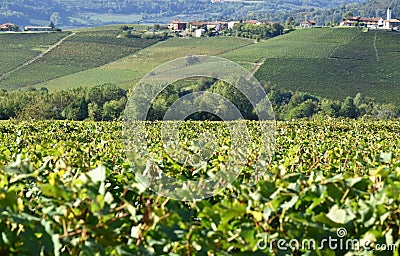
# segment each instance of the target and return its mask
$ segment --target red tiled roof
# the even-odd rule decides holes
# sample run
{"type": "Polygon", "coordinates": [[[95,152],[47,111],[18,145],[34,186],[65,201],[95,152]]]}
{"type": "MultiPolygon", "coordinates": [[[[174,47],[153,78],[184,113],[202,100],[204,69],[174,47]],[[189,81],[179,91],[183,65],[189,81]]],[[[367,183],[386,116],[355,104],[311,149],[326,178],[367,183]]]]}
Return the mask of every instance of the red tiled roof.
{"type": "Polygon", "coordinates": [[[378,21],[382,18],[367,18],[363,17],[358,20],[361,22],[380,22],[378,21]]]}
{"type": "Polygon", "coordinates": [[[308,20],[301,22],[301,24],[316,24],[316,21],[314,20],[308,20]]]}
{"type": "Polygon", "coordinates": [[[385,21],[393,23],[399,23],[400,21],[399,19],[391,19],[389,20],[385,20],[385,21]]]}
{"type": "Polygon", "coordinates": [[[201,26],[206,25],[209,23],[205,22],[190,22],[191,25],[196,26],[201,26]]]}
{"type": "Polygon", "coordinates": [[[171,24],[180,24],[185,23],[185,24],[188,22],[178,20],[174,20],[169,23],[171,24]]]}
{"type": "Polygon", "coordinates": [[[260,22],[257,20],[249,20],[245,23],[256,24],[260,22]]]}

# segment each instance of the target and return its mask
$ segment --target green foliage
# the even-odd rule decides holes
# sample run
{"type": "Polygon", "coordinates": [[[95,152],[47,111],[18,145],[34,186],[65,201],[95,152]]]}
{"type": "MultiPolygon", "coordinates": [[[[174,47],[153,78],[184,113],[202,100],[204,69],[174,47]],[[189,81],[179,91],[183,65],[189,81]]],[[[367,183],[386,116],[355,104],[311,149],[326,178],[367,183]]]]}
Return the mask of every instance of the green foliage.
{"type": "Polygon", "coordinates": [[[69,34],[69,32],[65,32],[61,33],[47,33],[27,34],[23,33],[9,34],[0,34],[0,41],[2,46],[0,49],[0,54],[1,58],[0,65],[0,74],[3,74],[16,68],[21,65],[30,60],[41,53],[49,48],[58,41],[69,34]]]}
{"type": "MultiPolygon", "coordinates": [[[[81,120],[87,119],[94,120],[114,120],[120,118],[125,108],[128,92],[112,84],[104,84],[89,88],[80,88],[63,91],[48,92],[44,87],[39,90],[28,88],[24,91],[0,92],[0,119],[4,120],[16,118],[22,120],[37,120],[60,119],[81,120]]],[[[394,104],[377,104],[373,98],[365,97],[360,93],[354,98],[348,97],[344,101],[330,100],[299,92],[282,91],[273,87],[268,89],[268,97],[275,111],[275,117],[279,120],[288,120],[300,118],[312,118],[317,116],[322,117],[328,116],[333,117],[384,119],[398,118],[400,114],[400,108],[394,104]]],[[[212,92],[225,98],[236,106],[245,120],[253,120],[257,118],[252,105],[242,93],[232,86],[222,81],[210,78],[190,78],[178,81],[166,87],[154,100],[147,116],[148,120],[163,120],[165,114],[174,102],[189,93],[203,91],[212,92]]],[[[200,106],[205,106],[211,103],[222,112],[214,114],[222,114],[226,106],[223,102],[211,102],[204,97],[196,99],[194,103],[200,106]]],[[[188,119],[195,120],[220,120],[216,116],[205,112],[192,114],[188,119]]],[[[192,104],[188,102],[184,104],[192,104]]]]}
{"type": "Polygon", "coordinates": [[[122,99],[107,101],[103,106],[103,114],[104,120],[115,120],[119,118],[123,112],[125,108],[126,102],[126,98],[120,98],[122,99]]]}
{"type": "Polygon", "coordinates": [[[398,57],[397,50],[399,46],[400,34],[396,33],[374,31],[363,33],[361,29],[316,28],[314,29],[298,30],[277,38],[271,39],[261,43],[243,48],[236,52],[229,53],[223,56],[233,60],[248,58],[249,61],[257,57],[265,60],[264,64],[258,69],[255,75],[258,80],[268,82],[285,90],[301,91],[332,99],[344,100],[347,96],[354,97],[361,91],[366,97],[372,97],[381,103],[391,103],[398,104],[397,100],[400,96],[400,91],[397,85],[400,80],[400,73],[396,71],[398,57]]]}
{"type": "Polygon", "coordinates": [[[286,117],[288,120],[302,118],[306,117],[310,117],[316,113],[315,109],[316,107],[313,101],[309,100],[308,100],[301,103],[295,107],[289,110],[286,117]]]}
{"type": "Polygon", "coordinates": [[[259,24],[261,25],[251,24],[239,23],[234,25],[234,27],[231,33],[234,35],[256,39],[255,36],[257,36],[257,39],[266,39],[274,37],[282,34],[284,28],[281,24],[277,23],[272,24],[274,25],[266,24],[259,24]]]}
{"type": "MultiPolygon", "coordinates": [[[[17,70],[0,81],[0,87],[8,89],[17,89],[48,81],[61,76],[64,76],[85,70],[94,68],[127,56],[141,49],[160,41],[160,38],[117,38],[120,32],[118,29],[113,30],[91,30],[78,32],[65,40],[63,43],[53,49],[48,53],[34,62],[17,70]]],[[[21,44],[34,47],[29,41],[36,38],[37,34],[27,34],[23,37],[15,37],[6,38],[17,45],[21,44]]],[[[54,39],[58,33],[46,33],[41,40],[49,40],[49,47],[56,42],[50,40],[54,39]]],[[[22,64],[20,60],[31,60],[27,57],[34,58],[29,54],[21,58],[17,58],[24,52],[19,52],[18,55],[14,56],[16,64],[22,64]]],[[[1,36],[6,37],[6,35],[1,36]]]]}
{"type": "Polygon", "coordinates": [[[81,121],[88,117],[88,110],[87,103],[84,98],[77,98],[79,99],[74,99],[72,103],[67,106],[62,112],[62,116],[66,119],[73,120],[77,120],[81,121]]]}
{"type": "Polygon", "coordinates": [[[81,88],[63,91],[49,92],[45,89],[37,90],[36,89],[24,91],[0,92],[0,119],[11,119],[16,118],[22,120],[27,120],[34,119],[38,120],[59,119],[82,120],[86,119],[97,120],[111,120],[119,118],[125,107],[126,101],[126,91],[112,84],[103,84],[87,89],[81,88]]]}
{"type": "MultiPolygon", "coordinates": [[[[0,240],[0,252],[5,255],[13,254],[48,255],[190,255],[219,254],[230,255],[305,254],[306,250],[280,251],[276,248],[261,250],[256,247],[260,239],[315,239],[319,246],[322,240],[330,236],[337,238],[336,232],[338,227],[346,228],[348,233],[345,239],[368,239],[380,244],[400,244],[398,209],[400,202],[400,181],[399,122],[389,121],[358,121],[329,119],[322,122],[301,121],[278,123],[276,152],[271,162],[265,166],[266,172],[259,183],[252,187],[243,184],[253,170],[251,160],[243,169],[237,180],[221,193],[203,201],[181,202],[159,197],[148,192],[136,180],[127,162],[121,139],[121,122],[2,122],[0,126],[0,225],[2,233],[0,240]]],[[[171,164],[170,158],[164,153],[160,139],[160,123],[151,123],[148,127],[153,135],[148,137],[149,148],[168,173],[189,174],[191,169],[171,164]]],[[[184,130],[185,136],[191,137],[201,129],[217,132],[219,124],[214,122],[187,122],[184,130]]],[[[315,253],[322,255],[347,253],[339,250],[317,249],[315,253]]],[[[220,141],[229,141],[229,134],[215,137],[220,141]]],[[[208,170],[218,165],[218,161],[211,161],[208,170]]],[[[251,146],[257,149],[257,140],[253,140],[251,146]]],[[[251,130],[255,123],[248,122],[251,130]]]]}
{"type": "Polygon", "coordinates": [[[354,104],[353,98],[349,97],[345,99],[342,105],[340,110],[340,114],[345,117],[352,118],[358,117],[357,108],[354,104]]]}
{"type": "MultiPolygon", "coordinates": [[[[166,62],[189,55],[218,55],[239,49],[244,46],[254,44],[254,40],[232,37],[213,37],[209,38],[204,37],[202,38],[172,38],[150,46],[141,50],[130,56],[107,64],[98,68],[91,69],[55,79],[42,83],[36,85],[37,88],[46,87],[51,91],[60,90],[65,90],[65,88],[90,87],[100,84],[109,83],[117,84],[124,89],[130,89],[134,83],[138,81],[153,69],[166,62]]],[[[246,67],[250,67],[253,65],[248,65],[246,67]]]]}

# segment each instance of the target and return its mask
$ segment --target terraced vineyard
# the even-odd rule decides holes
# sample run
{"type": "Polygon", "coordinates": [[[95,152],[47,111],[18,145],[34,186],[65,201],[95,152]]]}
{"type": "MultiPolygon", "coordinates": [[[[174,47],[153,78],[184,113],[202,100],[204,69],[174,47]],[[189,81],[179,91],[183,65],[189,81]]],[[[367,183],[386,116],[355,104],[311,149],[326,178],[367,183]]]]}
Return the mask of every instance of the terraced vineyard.
{"type": "MultiPolygon", "coordinates": [[[[219,194],[203,201],[183,202],[166,199],[150,193],[136,179],[126,159],[121,139],[121,124],[114,122],[93,123],[89,122],[1,122],[0,127],[0,225],[2,232],[0,239],[0,254],[21,254],[76,255],[80,254],[119,255],[263,255],[273,252],[299,255],[308,252],[324,255],[344,254],[349,247],[339,247],[340,241],[346,244],[346,239],[356,239],[361,247],[353,253],[398,254],[398,248],[393,252],[394,245],[400,246],[399,228],[400,182],[400,123],[396,121],[371,121],[328,120],[321,122],[278,122],[277,127],[277,144],[272,162],[265,166],[266,174],[253,188],[242,183],[252,171],[251,160],[241,167],[242,172],[234,183],[219,194]],[[283,251],[277,247],[277,239],[316,240],[315,250],[298,247],[293,243],[283,251]],[[337,239],[336,247],[328,246],[323,240],[328,238],[337,239]],[[386,251],[371,251],[384,243],[386,251]]],[[[152,135],[147,137],[148,143],[158,149],[163,148],[157,135],[158,123],[148,124],[152,135]]],[[[209,161],[210,167],[223,166],[225,154],[209,161]]],[[[187,122],[185,132],[189,136],[196,133],[197,124],[187,122]]],[[[158,162],[171,169],[175,167],[168,155],[158,162]]],[[[205,122],[202,127],[217,128],[219,123],[205,122]]],[[[230,138],[227,134],[217,139],[229,145],[230,138]]],[[[186,168],[179,170],[177,174],[190,170],[186,168]]],[[[253,123],[247,123],[251,129],[253,123]]]]}

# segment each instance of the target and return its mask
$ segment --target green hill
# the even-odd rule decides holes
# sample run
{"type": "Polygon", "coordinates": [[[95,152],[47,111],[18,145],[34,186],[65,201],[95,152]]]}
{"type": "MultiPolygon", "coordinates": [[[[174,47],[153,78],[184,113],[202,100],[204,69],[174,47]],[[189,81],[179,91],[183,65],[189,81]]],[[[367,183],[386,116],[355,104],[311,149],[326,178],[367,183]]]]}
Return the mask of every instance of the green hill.
{"type": "MultiPolygon", "coordinates": [[[[67,34],[50,34],[43,40],[44,35],[36,36],[31,45],[22,38],[15,38],[19,43],[14,43],[18,49],[14,51],[13,64],[0,66],[2,73],[14,69],[54,43],[69,35],[60,45],[38,60],[15,71],[0,81],[0,88],[15,89],[29,86],[40,87],[56,90],[77,87],[88,87],[105,83],[112,83],[127,89],[152,69],[165,62],[191,54],[216,55],[235,61],[254,73],[259,80],[285,90],[300,91],[333,99],[343,99],[348,96],[354,96],[359,92],[375,98],[381,103],[396,102],[400,97],[400,72],[397,72],[400,63],[400,33],[377,31],[364,32],[360,29],[346,28],[319,28],[298,30],[285,35],[257,43],[253,40],[234,37],[196,38],[175,38],[157,43],[148,39],[116,38],[117,30],[103,28],[77,31],[74,35],[67,34]],[[27,54],[21,54],[21,50],[26,50],[27,54]]],[[[0,40],[8,40],[9,44],[13,44],[13,39],[7,35],[1,35],[0,40]]],[[[2,57],[12,53],[2,51],[2,57]]]]}
{"type": "Polygon", "coordinates": [[[0,75],[10,71],[22,65],[41,53],[69,34],[67,31],[62,33],[50,33],[24,34],[20,33],[0,34],[0,43],[2,47],[0,47],[0,54],[1,58],[0,65],[0,75]]]}
{"type": "Polygon", "coordinates": [[[261,60],[265,63],[259,68],[255,75],[260,81],[265,81],[282,89],[306,92],[333,99],[343,99],[348,96],[354,96],[359,92],[375,98],[380,102],[397,102],[400,97],[400,74],[398,70],[400,63],[400,33],[377,31],[364,32],[360,29],[346,28],[317,28],[311,29],[298,30],[294,32],[222,55],[224,57],[236,61],[244,61],[261,60]]]}
{"type": "MultiPolygon", "coordinates": [[[[307,31],[298,31],[279,39],[290,43],[280,45],[282,56],[263,55],[267,59],[255,75],[258,79],[267,81],[284,89],[297,90],[334,99],[342,99],[348,96],[354,96],[359,92],[375,98],[380,102],[397,102],[400,97],[400,74],[398,70],[400,63],[400,34],[381,32],[362,32],[356,29],[315,29],[307,31]],[[325,37],[319,36],[327,32],[329,36],[325,37]],[[332,39],[338,42],[333,43],[332,39]]],[[[280,42],[276,41],[266,42],[264,46],[268,48],[280,42]]]]}
{"type": "MultiPolygon", "coordinates": [[[[108,83],[112,83],[126,89],[130,88],[146,74],[159,65],[172,60],[189,55],[218,55],[239,49],[248,45],[254,44],[254,40],[240,38],[222,37],[204,38],[173,38],[153,45],[124,58],[114,61],[100,67],[83,71],[66,76],[64,76],[35,85],[36,88],[45,87],[50,90],[54,90],[77,87],[89,87],[100,84],[108,83]]],[[[246,64],[249,69],[254,65],[250,62],[246,64]]]]}
{"type": "Polygon", "coordinates": [[[7,89],[17,89],[22,87],[31,86],[60,77],[100,66],[129,55],[139,50],[147,47],[161,40],[159,39],[121,38],[116,37],[122,32],[118,28],[111,29],[87,30],[79,31],[67,34],[61,34],[58,36],[60,40],[62,35],[67,36],[56,44],[57,33],[43,34],[32,34],[0,35],[0,40],[8,41],[8,44],[14,46],[13,53],[5,52],[6,59],[12,62],[4,71],[0,77],[0,87],[7,89]],[[49,51],[41,56],[40,52],[49,51]],[[35,39],[39,37],[43,42],[35,39]],[[31,44],[32,38],[36,40],[31,44]]]}

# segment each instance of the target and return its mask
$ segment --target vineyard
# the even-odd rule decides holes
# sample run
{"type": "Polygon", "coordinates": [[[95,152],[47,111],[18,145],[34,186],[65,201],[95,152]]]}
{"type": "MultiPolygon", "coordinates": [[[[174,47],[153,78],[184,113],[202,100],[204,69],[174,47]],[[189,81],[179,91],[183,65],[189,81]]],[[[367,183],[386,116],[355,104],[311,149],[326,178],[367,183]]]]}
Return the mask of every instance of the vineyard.
{"type": "MultiPolygon", "coordinates": [[[[91,87],[99,84],[108,83],[112,83],[124,88],[131,88],[134,83],[138,81],[149,72],[157,66],[169,61],[189,55],[209,55],[213,56],[238,49],[247,45],[254,44],[254,40],[239,38],[219,37],[213,38],[172,38],[143,49],[127,57],[106,64],[100,67],[58,78],[51,81],[41,83],[36,85],[36,88],[45,87],[51,90],[58,90],[66,88],[85,87],[91,87]]],[[[247,65],[250,69],[253,65],[247,65]]]]}
{"type": "Polygon", "coordinates": [[[327,58],[340,44],[344,44],[352,39],[353,37],[361,32],[360,30],[344,29],[337,28],[333,29],[326,29],[298,30],[282,36],[273,38],[256,44],[241,48],[237,51],[232,51],[220,56],[235,61],[252,61],[258,58],[284,59],[313,58],[327,58]]]}
{"type": "MultiPolygon", "coordinates": [[[[300,31],[289,35],[292,39],[286,48],[284,43],[278,52],[287,51],[286,57],[272,57],[266,56],[265,64],[258,70],[256,77],[261,80],[265,80],[282,88],[304,91],[333,99],[342,99],[348,96],[354,96],[360,91],[382,103],[396,102],[400,95],[398,88],[400,77],[396,69],[399,52],[399,42],[400,34],[384,32],[363,32],[357,29],[313,29],[314,34],[326,30],[331,31],[331,36],[338,35],[338,41],[335,45],[329,36],[325,39],[311,36],[307,40],[300,31]],[[303,57],[301,54],[290,53],[289,47],[305,53],[303,57]],[[339,37],[345,30],[351,38],[339,37]]],[[[267,41],[265,47],[268,47],[267,41]]]]}
{"type": "MultiPolygon", "coordinates": [[[[282,90],[299,91],[334,100],[342,100],[349,96],[354,98],[357,93],[374,98],[379,103],[389,103],[398,104],[397,100],[400,96],[399,86],[400,74],[397,70],[399,57],[399,33],[373,31],[367,32],[357,28],[328,28],[300,29],[281,36],[258,42],[249,39],[227,36],[208,38],[173,38],[157,43],[160,39],[117,38],[121,32],[118,26],[107,26],[103,27],[77,30],[74,35],[68,38],[60,45],[38,60],[18,70],[11,75],[0,81],[0,89],[15,89],[32,86],[36,88],[46,87],[50,90],[60,90],[68,88],[91,87],[101,84],[111,83],[127,89],[158,65],[188,55],[204,55],[219,56],[233,61],[254,72],[257,79],[282,90]]],[[[13,47],[15,51],[0,51],[0,55],[9,61],[0,64],[0,70],[8,71],[31,59],[47,48],[64,34],[35,35],[32,39],[32,45],[29,45],[30,36],[20,34],[13,38],[3,34],[0,39],[13,47]]]]}
{"type": "MultiPolygon", "coordinates": [[[[18,122],[9,121],[0,123],[0,227],[2,231],[0,238],[0,254],[37,255],[172,255],[262,255],[282,253],[300,255],[309,251],[301,248],[278,249],[276,242],[280,239],[291,240],[315,239],[319,246],[310,252],[319,255],[344,255],[346,249],[320,245],[324,238],[355,239],[367,247],[353,249],[355,254],[398,255],[398,250],[372,251],[379,244],[400,246],[399,228],[400,182],[400,123],[396,121],[358,121],[342,119],[332,119],[323,121],[277,122],[275,153],[271,162],[264,166],[266,173],[255,186],[248,186],[244,182],[252,172],[252,160],[240,167],[242,171],[237,180],[220,193],[206,200],[183,202],[165,198],[153,194],[137,181],[125,154],[122,139],[122,124],[118,122],[18,122]]],[[[162,157],[159,162],[170,174],[183,178],[193,177],[189,167],[181,166],[160,152],[159,123],[149,123],[147,142],[155,154],[162,157]]],[[[211,158],[205,171],[218,169],[227,155],[221,154],[211,158]]],[[[199,128],[198,122],[185,122],[184,136],[194,137],[199,128]]],[[[222,123],[205,121],[200,127],[213,131],[218,131],[222,123]]],[[[216,137],[219,144],[230,146],[229,132],[216,137]]],[[[257,141],[252,142],[251,148],[257,149],[257,141]]],[[[255,124],[247,122],[249,129],[255,124]]]]}
{"type": "MultiPolygon", "coordinates": [[[[110,29],[104,30],[102,29],[97,31],[80,31],[68,38],[60,45],[41,58],[31,64],[26,66],[15,72],[10,76],[0,82],[1,87],[7,89],[15,89],[30,86],[81,71],[97,67],[124,57],[129,55],[143,48],[145,48],[159,41],[158,39],[117,38],[120,32],[120,29],[110,29]]],[[[36,36],[28,34],[20,40],[24,44],[29,44],[31,36],[36,36]]],[[[30,54],[26,56],[33,58],[30,54]]]]}
{"type": "Polygon", "coordinates": [[[68,35],[70,33],[65,32],[61,33],[53,33],[23,34],[0,34],[0,42],[2,46],[0,49],[1,62],[0,63],[0,75],[1,75],[11,70],[16,68],[26,62],[30,60],[53,45],[62,38],[68,35]]]}

